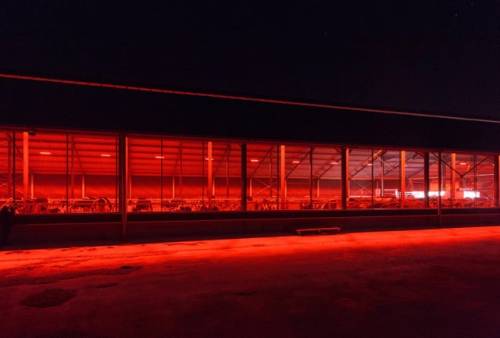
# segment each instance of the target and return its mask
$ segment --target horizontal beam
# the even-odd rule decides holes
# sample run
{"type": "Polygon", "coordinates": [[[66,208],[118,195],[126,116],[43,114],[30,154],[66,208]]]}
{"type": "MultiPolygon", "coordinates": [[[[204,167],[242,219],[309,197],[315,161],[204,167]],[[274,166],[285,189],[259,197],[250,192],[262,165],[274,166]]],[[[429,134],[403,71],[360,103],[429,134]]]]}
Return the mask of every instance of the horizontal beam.
{"type": "Polygon", "coordinates": [[[288,100],[274,99],[213,93],[156,88],[140,86],[136,86],[108,83],[84,81],[45,77],[7,73],[0,73],[0,78],[14,80],[30,81],[63,85],[100,88],[161,94],[184,96],[201,97],[213,98],[223,100],[251,102],[312,108],[318,108],[330,110],[339,110],[355,112],[366,112],[387,115],[394,115],[407,116],[431,119],[455,120],[459,121],[476,122],[500,125],[500,120],[466,117],[453,115],[443,114],[418,113],[414,112],[359,107],[307,102],[288,100]]]}

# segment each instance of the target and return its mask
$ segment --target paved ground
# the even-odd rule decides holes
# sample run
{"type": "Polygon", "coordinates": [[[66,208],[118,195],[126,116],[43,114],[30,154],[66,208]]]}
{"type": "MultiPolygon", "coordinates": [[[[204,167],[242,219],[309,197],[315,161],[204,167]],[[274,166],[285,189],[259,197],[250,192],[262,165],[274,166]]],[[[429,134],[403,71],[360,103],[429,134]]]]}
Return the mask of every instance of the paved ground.
{"type": "Polygon", "coordinates": [[[500,227],[363,233],[312,237],[282,237],[122,245],[49,249],[0,251],[0,337],[284,337],[500,337],[500,227]]]}

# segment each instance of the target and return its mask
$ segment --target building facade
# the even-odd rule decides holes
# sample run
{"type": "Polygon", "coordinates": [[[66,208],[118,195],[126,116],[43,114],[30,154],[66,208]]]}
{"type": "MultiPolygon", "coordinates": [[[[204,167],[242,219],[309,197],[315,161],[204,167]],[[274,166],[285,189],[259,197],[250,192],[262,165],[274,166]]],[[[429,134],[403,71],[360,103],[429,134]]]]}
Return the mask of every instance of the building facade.
{"type": "Polygon", "coordinates": [[[2,96],[2,112],[0,120],[0,203],[15,203],[18,216],[17,237],[27,239],[59,235],[74,238],[114,238],[122,236],[148,236],[158,234],[177,236],[192,234],[212,235],[293,231],[298,227],[339,225],[346,229],[444,226],[492,224],[500,220],[499,147],[496,142],[500,126],[476,121],[447,120],[406,116],[388,116],[369,111],[351,111],[226,100],[130,93],[104,92],[100,89],[46,87],[40,92],[40,84],[29,84],[21,89],[31,100],[28,104],[20,99],[15,87],[8,86],[14,93],[2,96]]]}

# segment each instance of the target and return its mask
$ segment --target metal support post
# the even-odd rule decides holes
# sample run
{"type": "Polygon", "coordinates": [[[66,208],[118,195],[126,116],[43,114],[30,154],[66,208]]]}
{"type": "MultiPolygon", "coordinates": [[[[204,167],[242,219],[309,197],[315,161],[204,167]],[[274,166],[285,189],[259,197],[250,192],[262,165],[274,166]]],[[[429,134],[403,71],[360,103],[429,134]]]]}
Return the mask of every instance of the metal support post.
{"type": "Polygon", "coordinates": [[[405,208],[406,192],[406,153],[403,149],[400,152],[400,187],[401,197],[400,195],[401,208],[405,208]]]}
{"type": "Polygon", "coordinates": [[[208,141],[207,144],[207,189],[208,205],[211,209],[213,202],[213,196],[214,198],[213,189],[214,184],[213,177],[213,145],[212,141],[208,141]]]}
{"type": "Polygon", "coordinates": [[[349,189],[350,179],[348,171],[349,165],[349,150],[347,146],[343,146],[341,149],[341,177],[342,183],[341,181],[342,188],[341,193],[342,205],[342,209],[347,209],[349,196],[349,189]]]}
{"type": "Polygon", "coordinates": [[[437,195],[438,193],[438,200],[437,198],[438,203],[437,207],[438,219],[438,223],[440,227],[442,223],[441,220],[441,213],[442,201],[442,197],[441,195],[443,182],[442,177],[442,154],[440,151],[438,154],[438,190],[437,195]]]}
{"type": "Polygon", "coordinates": [[[119,176],[120,183],[119,188],[120,207],[122,228],[122,240],[127,238],[128,219],[127,204],[128,172],[128,153],[127,138],[125,134],[121,133],[119,136],[119,176]]]}
{"type": "Polygon", "coordinates": [[[248,180],[247,175],[247,144],[241,144],[241,198],[241,210],[246,212],[247,208],[247,184],[248,180]]]}
{"type": "Polygon", "coordinates": [[[429,196],[430,186],[430,156],[429,152],[425,152],[424,155],[424,198],[425,208],[429,208],[430,206],[430,200],[429,196]]]}
{"type": "Polygon", "coordinates": [[[280,182],[279,191],[280,208],[285,210],[286,206],[286,152],[285,145],[280,145],[279,160],[279,176],[280,182]]]}
{"type": "Polygon", "coordinates": [[[26,202],[29,198],[29,190],[30,192],[29,180],[30,176],[29,175],[29,135],[26,131],[22,133],[23,137],[23,198],[26,202]]]}
{"type": "Polygon", "coordinates": [[[450,170],[450,202],[452,206],[454,202],[456,197],[456,153],[451,153],[450,164],[451,169],[450,170]]]}
{"type": "Polygon", "coordinates": [[[495,207],[499,208],[500,206],[500,155],[496,155],[495,157],[494,155],[494,185],[495,207]]]}

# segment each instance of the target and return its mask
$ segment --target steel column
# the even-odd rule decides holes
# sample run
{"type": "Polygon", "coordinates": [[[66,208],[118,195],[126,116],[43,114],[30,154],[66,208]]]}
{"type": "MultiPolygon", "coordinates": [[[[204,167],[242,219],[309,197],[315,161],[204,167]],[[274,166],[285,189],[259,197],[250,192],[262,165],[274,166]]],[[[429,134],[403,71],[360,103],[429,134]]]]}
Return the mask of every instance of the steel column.
{"type": "Polygon", "coordinates": [[[452,206],[454,202],[456,195],[456,153],[451,153],[450,166],[451,167],[450,172],[450,202],[452,206]]]}
{"type": "Polygon", "coordinates": [[[127,237],[128,220],[127,203],[127,199],[128,177],[129,173],[128,166],[128,142],[127,138],[125,134],[121,133],[119,136],[119,177],[120,183],[119,187],[120,207],[121,218],[122,228],[122,239],[126,239],[127,237]]]}
{"type": "Polygon", "coordinates": [[[280,198],[280,208],[285,210],[286,206],[286,149],[285,145],[280,145],[279,150],[279,174],[280,184],[279,188],[280,198]]]}
{"type": "Polygon", "coordinates": [[[385,191],[384,182],[385,176],[384,178],[385,172],[385,162],[382,156],[380,156],[381,164],[380,181],[380,196],[383,197],[384,197],[385,191]]]}
{"type": "Polygon", "coordinates": [[[161,137],[160,142],[160,191],[160,211],[163,211],[164,201],[164,192],[163,194],[164,186],[164,159],[165,157],[163,143],[163,137],[161,137]]]}
{"type": "Polygon", "coordinates": [[[475,198],[473,199],[474,205],[474,207],[477,207],[477,199],[476,197],[478,193],[478,189],[477,174],[478,174],[477,167],[477,156],[475,153],[473,156],[473,168],[474,176],[473,181],[475,198]]]}
{"type": "MultiPolygon", "coordinates": [[[[72,135],[69,139],[71,143],[71,159],[70,178],[70,198],[73,200],[75,197],[74,189],[75,189],[74,185],[75,185],[74,163],[75,159],[75,147],[74,138],[72,135]]],[[[81,165],[81,162],[80,164],[80,168],[83,172],[81,165]]]]}
{"type": "Polygon", "coordinates": [[[401,208],[405,208],[406,192],[406,153],[403,149],[400,152],[400,187],[401,197],[400,195],[401,208]]]}
{"type": "Polygon", "coordinates": [[[175,176],[172,176],[171,192],[172,199],[174,200],[176,198],[175,193],[175,176]]]}
{"type": "Polygon", "coordinates": [[[375,196],[374,195],[375,191],[375,187],[374,182],[375,184],[374,171],[374,151],[372,148],[371,153],[371,175],[371,208],[374,208],[374,200],[375,196]]]}
{"type": "Polygon", "coordinates": [[[430,204],[429,198],[430,184],[430,156],[429,152],[425,152],[424,155],[424,194],[425,208],[429,208],[430,204]]]}
{"type": "MultiPolygon", "coordinates": [[[[248,181],[247,174],[247,144],[242,144],[240,145],[241,153],[241,187],[241,210],[246,212],[247,208],[247,179],[248,181]]],[[[251,193],[250,191],[250,195],[251,197],[251,193]]]]}
{"type": "Polygon", "coordinates": [[[214,183],[213,178],[213,145],[212,141],[208,141],[207,144],[207,191],[208,203],[209,207],[212,207],[213,199],[214,195],[213,192],[214,183]]]}
{"type": "Polygon", "coordinates": [[[28,132],[24,132],[22,133],[23,137],[23,198],[25,201],[29,199],[29,188],[30,190],[29,183],[29,136],[28,132]]]}
{"type": "Polygon", "coordinates": [[[8,142],[7,155],[7,164],[8,168],[7,173],[7,192],[9,197],[13,197],[13,188],[14,172],[13,168],[14,156],[15,152],[13,150],[13,135],[9,135],[7,132],[6,134],[8,142]]]}
{"type": "Polygon", "coordinates": [[[32,172],[30,175],[30,198],[33,199],[34,199],[34,175],[32,172]]]}
{"type": "Polygon", "coordinates": [[[86,194],[86,188],[85,179],[85,175],[82,174],[81,179],[81,198],[85,198],[86,194]]]}
{"type": "Polygon", "coordinates": [[[17,207],[16,202],[17,197],[16,190],[16,134],[13,130],[12,135],[12,185],[12,196],[14,205],[17,207]]]}
{"type": "Polygon", "coordinates": [[[314,186],[313,177],[313,156],[314,148],[312,147],[310,147],[309,156],[309,165],[310,169],[309,176],[309,203],[311,210],[313,207],[313,184],[314,186]]]}
{"type": "Polygon", "coordinates": [[[349,165],[349,150],[347,146],[342,146],[341,151],[341,184],[342,188],[341,193],[341,199],[342,209],[347,209],[349,194],[349,187],[350,179],[348,171],[349,165]]]}
{"type": "Polygon", "coordinates": [[[495,203],[495,207],[499,208],[500,206],[500,155],[496,155],[495,157],[494,155],[494,191],[495,203]]]}
{"type": "Polygon", "coordinates": [[[438,190],[437,195],[438,193],[438,200],[437,198],[438,203],[437,207],[438,219],[439,225],[441,225],[441,213],[442,201],[441,194],[443,181],[442,178],[442,154],[440,151],[438,154],[438,190]]]}
{"type": "Polygon", "coordinates": [[[70,183],[69,168],[69,161],[70,153],[69,136],[66,132],[66,180],[66,203],[65,201],[66,209],[66,213],[69,213],[70,206],[69,201],[69,190],[71,182],[70,183]]]}

